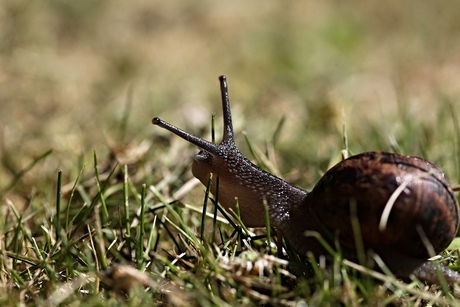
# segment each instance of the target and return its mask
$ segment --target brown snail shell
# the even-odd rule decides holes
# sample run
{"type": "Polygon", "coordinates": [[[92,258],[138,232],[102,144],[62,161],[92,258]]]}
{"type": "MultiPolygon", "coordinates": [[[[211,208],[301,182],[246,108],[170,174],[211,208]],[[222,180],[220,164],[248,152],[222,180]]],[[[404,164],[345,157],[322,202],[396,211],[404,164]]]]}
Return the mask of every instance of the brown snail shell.
{"type": "Polygon", "coordinates": [[[435,254],[445,249],[452,241],[458,231],[458,205],[454,194],[441,171],[433,164],[421,158],[382,152],[366,152],[349,158],[339,163],[325,173],[308,196],[308,201],[322,224],[331,231],[338,234],[341,245],[351,249],[355,247],[355,236],[351,222],[353,215],[358,219],[364,245],[371,248],[391,247],[406,255],[419,258],[428,258],[435,255],[429,253],[431,246],[435,254]],[[383,215],[386,207],[389,214],[383,215]]]}

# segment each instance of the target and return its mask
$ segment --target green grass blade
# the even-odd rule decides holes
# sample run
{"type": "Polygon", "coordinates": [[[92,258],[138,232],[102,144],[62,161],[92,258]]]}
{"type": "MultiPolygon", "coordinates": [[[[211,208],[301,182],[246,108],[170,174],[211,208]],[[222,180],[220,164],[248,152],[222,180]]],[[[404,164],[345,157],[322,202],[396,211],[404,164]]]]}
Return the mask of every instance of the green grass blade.
{"type": "Polygon", "coordinates": [[[55,235],[56,241],[60,241],[61,229],[60,217],[61,209],[61,205],[62,185],[62,173],[61,169],[58,173],[57,185],[56,194],[56,214],[54,219],[55,225],[55,235]]]}
{"type": "Polygon", "coordinates": [[[50,149],[40,155],[36,158],[28,165],[17,173],[14,177],[10,184],[0,190],[0,195],[4,195],[5,194],[13,188],[19,181],[22,177],[37,165],[40,161],[44,159],[48,156],[54,151],[50,149]]]}

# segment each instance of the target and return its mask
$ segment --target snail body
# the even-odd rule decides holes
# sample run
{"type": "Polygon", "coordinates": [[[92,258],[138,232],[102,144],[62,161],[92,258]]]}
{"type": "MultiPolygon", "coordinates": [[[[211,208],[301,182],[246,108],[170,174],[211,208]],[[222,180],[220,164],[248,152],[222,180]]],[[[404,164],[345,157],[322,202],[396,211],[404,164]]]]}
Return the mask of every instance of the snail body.
{"type": "MultiPolygon", "coordinates": [[[[166,129],[199,147],[201,151],[193,157],[192,174],[206,186],[212,173],[213,177],[211,191],[213,195],[218,194],[218,200],[224,208],[236,211],[237,198],[241,218],[247,227],[266,227],[264,201],[267,205],[271,225],[280,231],[288,245],[302,257],[309,251],[317,255],[325,254],[324,248],[315,237],[306,235],[313,231],[319,234],[332,245],[337,238],[345,258],[357,259],[357,240],[360,240],[366,251],[370,250],[378,254],[393,273],[405,279],[412,274],[429,283],[437,283],[436,268],[427,259],[445,249],[456,235],[459,224],[458,204],[453,191],[440,170],[433,164],[421,158],[384,152],[368,152],[356,155],[342,161],[326,172],[309,193],[257,167],[240,152],[235,144],[226,78],[221,75],[220,81],[223,108],[224,130],[221,144],[214,144],[190,134],[158,118],[151,120],[154,124],[166,129]],[[352,224],[353,220],[358,222],[360,236],[356,236],[357,230],[352,224]]],[[[443,267],[440,271],[449,282],[460,282],[460,274],[443,267]]]]}

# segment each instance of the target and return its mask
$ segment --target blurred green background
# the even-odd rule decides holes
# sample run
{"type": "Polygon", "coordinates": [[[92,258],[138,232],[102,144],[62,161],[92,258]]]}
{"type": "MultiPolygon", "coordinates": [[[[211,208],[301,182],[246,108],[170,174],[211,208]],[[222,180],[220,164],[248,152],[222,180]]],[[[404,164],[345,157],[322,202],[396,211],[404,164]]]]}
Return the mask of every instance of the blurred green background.
{"type": "MultiPolygon", "coordinates": [[[[58,169],[63,169],[69,181],[74,180],[82,163],[92,163],[93,149],[101,156],[109,152],[110,146],[121,146],[127,142],[138,144],[147,141],[150,149],[145,158],[154,170],[159,167],[158,153],[165,154],[170,146],[154,141],[167,133],[150,124],[151,117],[158,116],[189,131],[209,138],[210,115],[215,111],[220,128],[220,97],[217,77],[224,73],[228,78],[238,144],[247,153],[242,131],[261,149],[270,140],[283,116],[285,123],[275,147],[280,170],[288,178],[305,187],[311,187],[322,171],[339,159],[343,144],[343,127],[345,123],[350,152],[355,153],[372,150],[384,150],[424,156],[436,163],[455,181],[459,179],[457,133],[460,90],[460,2],[404,1],[211,1],[49,1],[3,0],[0,6],[0,143],[2,159],[0,186],[7,186],[16,172],[49,148],[54,152],[22,180],[24,189],[39,186],[49,180],[54,181],[58,169]],[[122,118],[128,118],[125,127],[122,118]]],[[[181,141],[174,149],[182,159],[196,150],[181,141]]]]}

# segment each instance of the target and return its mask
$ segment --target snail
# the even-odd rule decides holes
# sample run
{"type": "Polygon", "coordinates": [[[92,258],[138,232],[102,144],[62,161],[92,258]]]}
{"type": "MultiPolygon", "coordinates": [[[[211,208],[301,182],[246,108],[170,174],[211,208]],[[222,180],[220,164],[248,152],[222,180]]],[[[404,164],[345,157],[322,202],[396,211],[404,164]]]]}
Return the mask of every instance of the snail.
{"type": "Polygon", "coordinates": [[[220,80],[224,125],[223,138],[220,144],[215,144],[186,132],[156,117],[152,120],[153,124],[168,130],[202,149],[193,157],[192,172],[206,187],[211,175],[219,180],[212,180],[211,193],[216,196],[218,181],[218,201],[225,209],[236,211],[237,202],[241,220],[249,227],[265,227],[265,203],[268,209],[270,224],[280,232],[288,246],[301,256],[311,252],[315,255],[327,255],[324,247],[315,237],[307,234],[317,232],[331,245],[338,240],[343,257],[352,260],[358,260],[358,246],[363,246],[366,252],[371,251],[378,255],[396,276],[405,279],[412,275],[430,284],[438,282],[439,273],[450,283],[460,282],[460,274],[448,268],[435,264],[427,259],[441,252],[451,243],[457,232],[459,224],[458,204],[453,191],[440,170],[433,164],[421,158],[385,152],[365,152],[345,159],[327,171],[309,193],[259,168],[245,157],[238,149],[235,143],[226,77],[221,75],[220,80]],[[356,228],[352,224],[353,219],[358,222],[360,236],[356,236],[356,228]]]}

